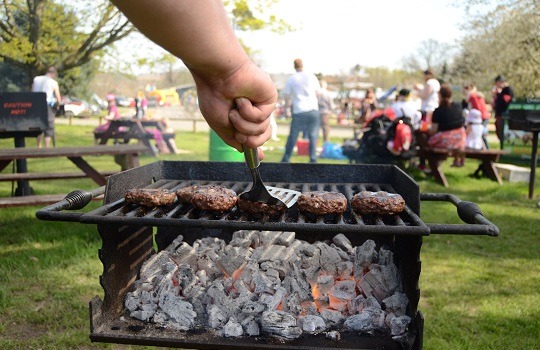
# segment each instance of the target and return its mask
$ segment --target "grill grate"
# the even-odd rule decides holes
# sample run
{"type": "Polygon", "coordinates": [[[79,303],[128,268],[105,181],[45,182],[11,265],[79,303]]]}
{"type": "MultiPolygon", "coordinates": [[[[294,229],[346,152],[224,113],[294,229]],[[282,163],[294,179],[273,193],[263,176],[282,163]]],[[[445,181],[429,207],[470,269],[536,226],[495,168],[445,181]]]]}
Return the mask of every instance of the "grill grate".
{"type": "MultiPolygon", "coordinates": [[[[218,213],[198,210],[190,204],[180,203],[177,199],[173,205],[153,208],[147,208],[133,204],[126,203],[123,198],[103,206],[82,216],[80,221],[86,223],[101,223],[124,224],[147,226],[173,226],[207,228],[230,229],[236,230],[243,229],[293,231],[309,230],[316,232],[341,232],[346,233],[363,232],[398,235],[429,235],[429,229],[415,213],[407,206],[405,210],[398,215],[385,216],[371,215],[360,215],[352,211],[349,204],[346,212],[341,215],[329,215],[321,217],[301,213],[294,207],[287,210],[278,217],[256,216],[245,213],[236,208],[228,212],[218,213]]],[[[274,183],[269,185],[303,192],[312,191],[331,191],[343,193],[350,200],[354,194],[364,190],[371,191],[386,191],[390,193],[397,193],[390,184],[365,183],[361,184],[351,183],[274,183]]],[[[173,191],[192,185],[203,185],[212,184],[224,186],[240,193],[248,186],[249,182],[177,180],[162,179],[146,187],[167,189],[173,191]]]]}

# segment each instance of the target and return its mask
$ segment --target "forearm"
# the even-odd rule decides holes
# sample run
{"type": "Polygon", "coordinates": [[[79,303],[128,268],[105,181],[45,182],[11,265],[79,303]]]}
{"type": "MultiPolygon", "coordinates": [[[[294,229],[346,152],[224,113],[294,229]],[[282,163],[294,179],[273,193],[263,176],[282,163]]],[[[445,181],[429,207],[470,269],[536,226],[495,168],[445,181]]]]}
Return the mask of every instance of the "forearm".
{"type": "Polygon", "coordinates": [[[229,75],[236,70],[249,59],[236,38],[224,10],[221,0],[197,0],[193,1],[183,0],[111,0],[143,34],[176,56],[182,59],[191,72],[197,75],[221,77],[229,75]]]}

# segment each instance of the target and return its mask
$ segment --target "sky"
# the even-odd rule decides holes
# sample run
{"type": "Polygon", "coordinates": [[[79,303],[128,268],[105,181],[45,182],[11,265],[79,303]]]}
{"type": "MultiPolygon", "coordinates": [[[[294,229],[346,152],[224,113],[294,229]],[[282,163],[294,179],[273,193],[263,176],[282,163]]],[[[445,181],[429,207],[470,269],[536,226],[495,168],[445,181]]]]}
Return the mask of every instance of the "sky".
{"type": "MultiPolygon", "coordinates": [[[[237,32],[237,36],[257,53],[254,59],[266,72],[273,74],[289,74],[294,72],[292,62],[297,58],[303,59],[305,70],[328,75],[348,72],[357,64],[367,67],[387,67],[391,69],[401,68],[403,58],[416,52],[424,40],[433,39],[441,43],[454,44],[461,36],[460,26],[464,21],[464,9],[453,6],[451,0],[301,0],[282,0],[271,9],[274,14],[296,28],[298,30],[281,35],[269,31],[237,32]]],[[[122,41],[121,55],[126,55],[126,63],[133,48],[161,55],[163,51],[141,35],[134,35],[122,41]]],[[[144,68],[130,64],[133,71],[141,74],[145,72],[144,68]]]]}
{"type": "Polygon", "coordinates": [[[433,39],[442,43],[453,44],[461,37],[459,26],[464,20],[463,10],[452,6],[450,0],[409,0],[405,1],[391,0],[283,0],[274,7],[275,14],[299,30],[282,35],[264,31],[247,33],[237,32],[237,36],[244,40],[247,45],[260,52],[256,58],[261,67],[269,73],[293,73],[293,59],[303,58],[305,70],[326,74],[335,74],[348,71],[357,64],[370,67],[384,66],[392,69],[401,67],[402,58],[416,52],[422,41],[433,39]]]}

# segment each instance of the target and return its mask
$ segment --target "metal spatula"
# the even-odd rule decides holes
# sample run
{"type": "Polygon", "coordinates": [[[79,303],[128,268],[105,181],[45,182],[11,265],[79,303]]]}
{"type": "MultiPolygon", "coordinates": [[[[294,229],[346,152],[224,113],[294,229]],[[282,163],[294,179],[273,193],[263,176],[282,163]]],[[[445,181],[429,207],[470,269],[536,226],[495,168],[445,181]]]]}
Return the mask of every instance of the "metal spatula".
{"type": "Polygon", "coordinates": [[[269,186],[265,186],[260,176],[259,168],[260,162],[258,156],[258,152],[256,148],[245,148],[244,153],[246,162],[251,172],[253,180],[251,187],[241,194],[239,197],[253,202],[260,202],[272,205],[285,206],[288,208],[292,207],[296,202],[301,194],[302,193],[294,190],[274,187],[269,186]]]}

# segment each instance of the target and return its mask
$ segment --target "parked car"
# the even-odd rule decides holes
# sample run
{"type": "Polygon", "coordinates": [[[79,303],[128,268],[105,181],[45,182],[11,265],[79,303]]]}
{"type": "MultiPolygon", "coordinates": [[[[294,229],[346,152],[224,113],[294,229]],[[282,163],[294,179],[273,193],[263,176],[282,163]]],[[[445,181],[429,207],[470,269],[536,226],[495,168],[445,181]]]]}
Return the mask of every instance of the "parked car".
{"type": "Polygon", "coordinates": [[[62,106],[58,110],[56,114],[58,116],[63,116],[67,118],[76,117],[81,117],[92,113],[91,107],[89,103],[81,99],[71,96],[63,96],[62,100],[60,104],[62,106]]]}
{"type": "Polygon", "coordinates": [[[133,107],[132,104],[132,99],[128,98],[124,96],[117,96],[116,98],[116,102],[117,106],[122,107],[133,107]]]}

